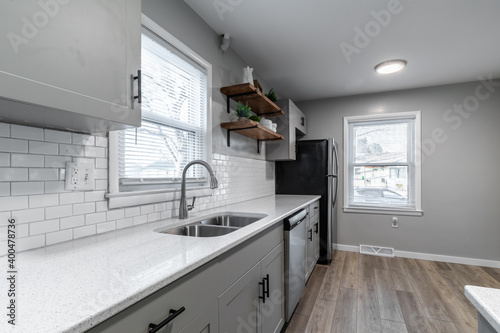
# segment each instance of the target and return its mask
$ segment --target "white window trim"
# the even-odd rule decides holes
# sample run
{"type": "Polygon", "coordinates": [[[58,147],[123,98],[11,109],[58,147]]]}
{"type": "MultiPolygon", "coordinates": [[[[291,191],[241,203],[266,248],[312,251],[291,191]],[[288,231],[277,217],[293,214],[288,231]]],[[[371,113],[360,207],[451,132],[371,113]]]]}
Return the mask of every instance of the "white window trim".
{"type": "MultiPolygon", "coordinates": [[[[152,203],[180,200],[180,185],[178,189],[153,190],[147,191],[123,192],[119,192],[119,181],[118,140],[118,133],[112,130],[109,134],[109,166],[108,164],[109,184],[108,192],[106,196],[108,199],[108,205],[110,209],[123,207],[134,206],[152,203]]],[[[162,38],[194,61],[207,72],[207,122],[206,141],[207,151],[206,162],[212,165],[212,65],[207,61],[144,14],[142,14],[142,25],[162,38]]],[[[192,187],[187,188],[188,196],[195,196],[200,197],[213,195],[208,185],[204,186],[192,187]]]]}
{"type": "Polygon", "coordinates": [[[344,189],[344,202],[343,211],[346,213],[357,213],[374,214],[395,215],[418,216],[423,216],[421,204],[421,129],[421,111],[407,111],[409,112],[389,113],[368,115],[344,117],[343,131],[344,149],[344,154],[345,152],[343,167],[344,189]],[[349,161],[348,157],[349,151],[349,134],[348,127],[349,123],[355,122],[377,120],[406,119],[410,117],[415,117],[415,143],[416,147],[415,176],[415,209],[376,208],[370,207],[352,207],[348,206],[349,192],[349,172],[348,167],[349,161]]]}

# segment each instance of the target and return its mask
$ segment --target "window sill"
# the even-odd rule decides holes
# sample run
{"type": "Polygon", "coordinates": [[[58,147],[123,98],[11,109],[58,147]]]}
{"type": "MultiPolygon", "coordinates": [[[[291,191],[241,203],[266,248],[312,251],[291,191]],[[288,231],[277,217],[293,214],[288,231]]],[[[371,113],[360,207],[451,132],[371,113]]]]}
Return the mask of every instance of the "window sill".
{"type": "Polygon", "coordinates": [[[393,209],[384,209],[368,207],[343,207],[343,213],[352,213],[373,214],[388,215],[411,216],[422,216],[424,211],[420,210],[415,210],[393,209]]]}
{"type": "MultiPolygon", "coordinates": [[[[105,195],[108,200],[108,208],[111,209],[129,207],[162,202],[179,201],[181,196],[180,189],[176,189],[172,190],[160,190],[146,191],[124,192],[111,194],[109,193],[105,195]]],[[[186,188],[186,194],[187,198],[191,198],[195,196],[198,198],[205,197],[213,195],[213,190],[208,187],[197,187],[195,188],[186,188]]]]}

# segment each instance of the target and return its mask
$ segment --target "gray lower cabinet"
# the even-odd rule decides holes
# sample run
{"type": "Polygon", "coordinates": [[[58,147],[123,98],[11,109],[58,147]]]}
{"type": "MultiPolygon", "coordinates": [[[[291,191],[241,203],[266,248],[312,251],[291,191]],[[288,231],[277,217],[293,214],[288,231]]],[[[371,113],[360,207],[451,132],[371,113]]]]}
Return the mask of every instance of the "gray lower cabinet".
{"type": "Polygon", "coordinates": [[[254,266],[219,297],[219,316],[220,332],[228,333],[237,332],[261,332],[270,333],[279,332],[283,326],[284,322],[284,301],[283,297],[284,285],[283,275],[284,263],[284,251],[282,242],[272,251],[258,263],[254,266]]]}
{"type": "Polygon", "coordinates": [[[110,318],[89,331],[91,333],[147,333],[149,323],[159,324],[170,315],[170,310],[178,310],[183,307],[186,309],[162,329],[160,333],[178,333],[251,332],[274,333],[280,332],[284,324],[284,281],[283,277],[284,267],[283,224],[280,222],[232,249],[213,260],[110,318]]]}
{"type": "Polygon", "coordinates": [[[309,213],[307,222],[306,226],[306,238],[307,242],[306,251],[306,281],[310,276],[319,258],[320,254],[320,246],[319,205],[319,201],[311,204],[308,208],[309,213]]]}
{"type": "Polygon", "coordinates": [[[132,80],[141,67],[141,0],[104,1],[96,0],[77,1],[59,0],[3,1],[0,13],[0,32],[4,38],[0,39],[1,56],[0,61],[0,120],[7,122],[92,133],[141,125],[141,106],[132,100],[137,93],[137,81],[132,80]]]}

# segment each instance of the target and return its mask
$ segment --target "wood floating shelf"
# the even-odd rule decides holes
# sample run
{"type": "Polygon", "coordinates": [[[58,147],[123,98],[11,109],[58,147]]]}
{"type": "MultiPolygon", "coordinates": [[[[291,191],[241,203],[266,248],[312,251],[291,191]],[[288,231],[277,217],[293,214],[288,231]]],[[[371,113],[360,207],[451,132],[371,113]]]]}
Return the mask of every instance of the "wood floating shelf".
{"type": "Polygon", "coordinates": [[[227,129],[227,146],[230,147],[230,133],[233,131],[243,135],[257,140],[257,150],[260,155],[260,142],[269,141],[284,140],[283,136],[261,125],[257,122],[248,119],[242,121],[221,123],[221,127],[227,129]]]}
{"type": "Polygon", "coordinates": [[[219,90],[227,96],[227,113],[230,113],[230,99],[249,105],[254,113],[260,116],[274,116],[283,115],[284,111],[274,103],[252,84],[248,83],[239,84],[231,86],[223,87],[219,90]]]}

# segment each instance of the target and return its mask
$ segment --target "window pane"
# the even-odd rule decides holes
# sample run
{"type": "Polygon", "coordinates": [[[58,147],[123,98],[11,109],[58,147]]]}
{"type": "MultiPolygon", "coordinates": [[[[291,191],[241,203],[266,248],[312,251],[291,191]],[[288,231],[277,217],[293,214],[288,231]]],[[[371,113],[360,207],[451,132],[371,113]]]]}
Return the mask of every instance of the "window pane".
{"type": "Polygon", "coordinates": [[[353,204],[361,204],[389,206],[405,205],[409,205],[408,194],[408,167],[404,166],[365,166],[361,167],[354,167],[354,178],[353,185],[354,189],[353,198],[353,204]]]}
{"type": "Polygon", "coordinates": [[[408,135],[408,122],[386,122],[384,123],[377,123],[365,124],[361,123],[353,125],[353,133],[354,163],[364,164],[373,163],[407,163],[408,135]]]}

